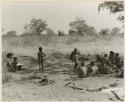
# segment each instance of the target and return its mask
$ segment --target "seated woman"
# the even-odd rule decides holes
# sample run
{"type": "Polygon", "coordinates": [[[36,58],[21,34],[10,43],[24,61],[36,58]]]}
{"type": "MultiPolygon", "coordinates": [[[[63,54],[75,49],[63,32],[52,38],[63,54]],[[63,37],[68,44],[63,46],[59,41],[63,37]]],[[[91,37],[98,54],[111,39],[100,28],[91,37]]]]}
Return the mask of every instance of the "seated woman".
{"type": "Polygon", "coordinates": [[[11,66],[13,54],[12,53],[8,53],[7,56],[6,63],[7,71],[10,72],[12,71],[11,66]]]}

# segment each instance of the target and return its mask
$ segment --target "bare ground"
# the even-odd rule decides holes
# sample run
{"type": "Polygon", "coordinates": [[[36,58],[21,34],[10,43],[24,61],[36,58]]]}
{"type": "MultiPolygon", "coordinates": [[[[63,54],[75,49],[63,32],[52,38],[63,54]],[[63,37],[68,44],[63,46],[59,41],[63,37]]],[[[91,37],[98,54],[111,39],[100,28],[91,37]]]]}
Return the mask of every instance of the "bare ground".
{"type": "Polygon", "coordinates": [[[68,60],[65,63],[62,58],[61,60],[57,59],[58,60],[56,63],[51,57],[51,62],[48,58],[49,63],[47,62],[45,62],[45,69],[44,73],[39,72],[36,60],[31,57],[25,56],[23,59],[24,63],[28,63],[29,60],[30,66],[26,66],[26,68],[20,72],[15,73],[11,73],[11,80],[3,85],[3,100],[8,101],[6,100],[13,101],[28,101],[26,100],[35,101],[53,101],[57,100],[70,101],[107,101],[112,99],[113,100],[117,100],[117,99],[113,94],[107,93],[103,93],[100,91],[98,91],[90,92],[85,89],[98,89],[102,87],[105,87],[110,88],[110,85],[116,83],[118,88],[123,88],[123,78],[116,78],[112,77],[109,75],[103,75],[96,77],[89,77],[80,79],[76,78],[76,76],[72,74],[71,70],[72,66],[68,60]],[[53,80],[56,82],[55,83],[48,85],[42,85],[38,82],[42,79],[39,79],[44,75],[46,75],[49,80],[53,80]],[[75,86],[82,89],[84,90],[74,89],[70,87],[65,87],[65,83],[66,84],[70,82],[75,83],[75,86]],[[25,61],[28,60],[27,62],[25,61]],[[62,62],[59,61],[61,61],[62,59],[62,62]]]}
{"type": "MultiPolygon", "coordinates": [[[[13,52],[19,59],[20,63],[24,64],[24,68],[25,69],[20,72],[14,73],[10,73],[11,77],[11,78],[8,82],[3,84],[2,93],[4,102],[5,101],[36,101],[51,101],[55,100],[57,101],[61,100],[66,101],[106,101],[113,100],[117,101],[118,100],[115,95],[114,95],[110,93],[103,93],[100,91],[95,91],[91,92],[86,90],[87,89],[98,89],[102,87],[107,87],[109,90],[111,87],[110,85],[115,83],[117,85],[116,88],[123,88],[123,78],[115,78],[109,75],[105,75],[93,77],[89,77],[81,79],[76,78],[76,76],[71,73],[72,66],[69,60],[62,53],[69,54],[73,48],[77,47],[80,51],[81,53],[86,54],[94,54],[98,53],[98,54],[106,52],[107,54],[111,50],[115,51],[120,53],[121,56],[123,56],[123,39],[116,40],[116,39],[109,42],[103,41],[83,43],[82,42],[71,44],[73,45],[68,45],[58,42],[60,43],[49,43],[49,45],[43,45],[44,50],[47,55],[47,57],[45,63],[45,69],[44,73],[39,72],[38,69],[37,56],[36,58],[37,54],[38,47],[42,45],[41,41],[40,43],[36,42],[36,44],[31,45],[32,44],[31,40],[28,44],[30,45],[21,45],[25,41],[18,39],[20,40],[12,39],[6,39],[8,40],[3,40],[3,55],[5,55],[7,51],[8,52],[13,52]],[[44,75],[46,75],[49,80],[53,80],[56,82],[51,85],[44,85],[44,86],[39,84],[40,78],[44,75]],[[81,90],[74,89],[70,87],[65,87],[65,83],[66,84],[70,82],[73,82],[77,88],[83,89],[81,90]],[[37,77],[32,77],[35,75],[37,77]],[[52,52],[56,52],[57,53],[52,53],[52,52]],[[59,50],[61,53],[58,52],[59,50]]],[[[36,41],[38,40],[33,40],[36,41]]]]}

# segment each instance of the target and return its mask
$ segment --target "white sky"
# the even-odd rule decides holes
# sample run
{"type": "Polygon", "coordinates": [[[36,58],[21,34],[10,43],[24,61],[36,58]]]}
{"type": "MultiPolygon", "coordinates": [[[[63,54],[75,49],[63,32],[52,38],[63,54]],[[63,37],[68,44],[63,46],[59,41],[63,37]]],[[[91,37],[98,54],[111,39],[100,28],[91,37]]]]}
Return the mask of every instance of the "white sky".
{"type": "Polygon", "coordinates": [[[48,27],[55,31],[56,32],[59,30],[63,30],[66,34],[68,31],[69,27],[69,23],[75,19],[77,17],[81,17],[86,20],[87,24],[96,28],[98,32],[101,28],[107,28],[120,27],[123,25],[118,21],[116,21],[117,16],[115,15],[109,14],[109,12],[108,10],[100,11],[102,12],[98,13],[98,6],[99,2],[4,2],[2,5],[2,17],[3,27],[5,30],[6,31],[12,30],[16,30],[19,36],[24,30],[23,28],[25,24],[28,24],[32,18],[42,18],[42,19],[47,21],[48,27]]]}

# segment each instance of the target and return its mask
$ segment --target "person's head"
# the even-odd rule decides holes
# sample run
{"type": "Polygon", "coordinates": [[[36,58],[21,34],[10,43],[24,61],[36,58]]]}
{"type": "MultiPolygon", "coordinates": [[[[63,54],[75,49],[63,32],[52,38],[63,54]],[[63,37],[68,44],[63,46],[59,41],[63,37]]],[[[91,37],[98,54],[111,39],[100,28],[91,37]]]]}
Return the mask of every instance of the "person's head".
{"type": "Polygon", "coordinates": [[[75,48],[74,51],[77,52],[77,48],[75,48]]]}
{"type": "Polygon", "coordinates": [[[105,54],[104,53],[104,57],[107,57],[109,55],[105,54]]]}
{"type": "Polygon", "coordinates": [[[116,66],[117,68],[121,68],[122,66],[122,65],[118,63],[116,66]]]}
{"type": "Polygon", "coordinates": [[[13,61],[17,61],[17,57],[15,57],[14,56],[13,61]]]}
{"type": "Polygon", "coordinates": [[[39,51],[41,52],[42,51],[42,47],[39,47],[39,51]]]}
{"type": "Polygon", "coordinates": [[[43,77],[45,78],[43,79],[47,79],[47,76],[45,74],[43,77]]]}
{"type": "Polygon", "coordinates": [[[7,58],[11,59],[13,56],[13,54],[12,53],[8,53],[7,56],[7,58]]]}
{"type": "Polygon", "coordinates": [[[102,59],[100,55],[97,55],[96,60],[98,62],[102,62],[102,59]]]}
{"type": "Polygon", "coordinates": [[[110,56],[114,56],[115,53],[112,51],[110,51],[110,56]]]}
{"type": "Polygon", "coordinates": [[[116,52],[115,57],[118,57],[119,55],[119,53],[117,53],[116,52]]]}
{"type": "Polygon", "coordinates": [[[100,59],[100,55],[96,55],[96,58],[99,59],[100,59]]]}
{"type": "Polygon", "coordinates": [[[93,66],[95,64],[92,60],[90,63],[90,66],[93,66]]]}

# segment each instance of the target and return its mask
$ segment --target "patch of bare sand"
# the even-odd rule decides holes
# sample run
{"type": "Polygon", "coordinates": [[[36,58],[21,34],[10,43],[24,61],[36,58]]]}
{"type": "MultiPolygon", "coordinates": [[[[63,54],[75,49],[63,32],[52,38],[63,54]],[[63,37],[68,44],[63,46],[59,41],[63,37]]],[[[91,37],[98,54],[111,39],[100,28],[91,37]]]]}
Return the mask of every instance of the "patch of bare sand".
{"type": "MultiPolygon", "coordinates": [[[[121,78],[114,78],[106,76],[100,77],[91,77],[80,79],[76,78],[76,76],[72,75],[71,75],[69,71],[71,70],[72,66],[70,65],[68,60],[64,59],[64,56],[60,55],[61,54],[55,53],[53,54],[55,56],[50,56],[53,55],[49,53],[54,51],[53,49],[57,50],[61,52],[68,53],[76,47],[80,50],[80,52],[85,54],[90,53],[101,53],[106,51],[107,52],[110,50],[114,50],[119,52],[123,55],[122,49],[123,51],[123,45],[122,41],[118,43],[116,41],[108,43],[109,42],[98,42],[80,43],[76,43],[72,45],[56,44],[53,45],[55,46],[44,46],[44,50],[47,54],[48,57],[46,58],[45,67],[45,72],[44,74],[37,71],[38,68],[38,64],[36,58],[37,50],[38,46],[34,47],[21,48],[15,48],[14,50],[10,48],[9,51],[10,51],[19,56],[20,59],[19,59],[22,64],[23,64],[25,69],[21,72],[13,73],[12,76],[11,80],[3,85],[3,100],[7,101],[10,100],[17,101],[15,100],[24,101],[28,101],[26,100],[35,101],[43,101],[47,100],[51,101],[55,100],[72,101],[95,101],[93,100],[100,101],[108,101],[110,97],[111,99],[112,97],[115,101],[117,99],[114,95],[107,93],[96,92],[92,92],[84,91],[84,89],[97,89],[103,86],[109,86],[110,84],[117,83],[119,87],[123,88],[123,79],[121,78]],[[36,75],[43,77],[41,76],[46,75],[48,79],[56,81],[53,85],[41,86],[39,86],[38,83],[41,80],[37,77],[30,77],[34,75],[34,74],[38,74],[36,75]],[[65,84],[69,82],[71,82],[75,83],[76,87],[83,88],[83,90],[75,90],[69,87],[65,87],[65,84]]],[[[3,51],[5,50],[6,52],[6,47],[3,51]]]]}
{"type": "MultiPolygon", "coordinates": [[[[114,78],[110,77],[92,77],[80,79],[76,79],[72,77],[72,79],[70,75],[59,74],[55,74],[57,75],[47,75],[48,79],[54,80],[56,82],[52,85],[40,86],[38,85],[38,81],[40,81],[40,79],[26,79],[20,80],[22,79],[14,78],[17,80],[12,80],[8,83],[4,84],[3,89],[3,100],[11,100],[15,101],[19,100],[22,101],[26,100],[37,101],[42,101],[48,100],[46,101],[60,100],[67,101],[65,100],[72,101],[81,101],[86,100],[90,101],[94,100],[99,101],[109,100],[109,98],[114,98],[116,97],[111,94],[98,92],[90,92],[82,90],[75,90],[69,87],[65,87],[65,84],[69,82],[73,82],[75,83],[77,87],[85,89],[95,89],[99,88],[103,86],[109,86],[110,84],[117,83],[118,85],[118,87],[123,87],[123,79],[114,78]]],[[[15,74],[15,78],[17,75],[19,74],[15,74]]],[[[22,77],[24,77],[23,75],[22,77]]]]}

